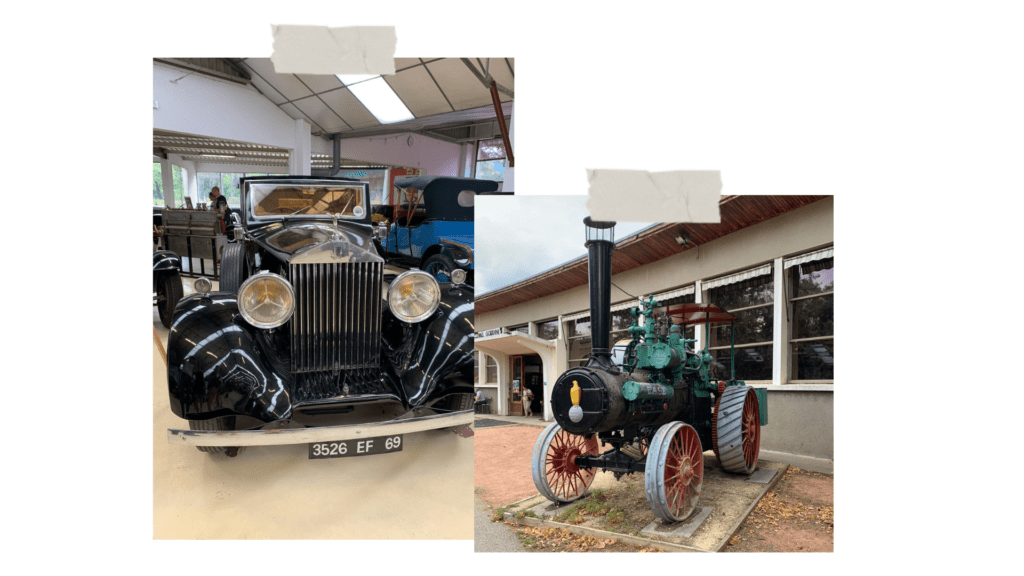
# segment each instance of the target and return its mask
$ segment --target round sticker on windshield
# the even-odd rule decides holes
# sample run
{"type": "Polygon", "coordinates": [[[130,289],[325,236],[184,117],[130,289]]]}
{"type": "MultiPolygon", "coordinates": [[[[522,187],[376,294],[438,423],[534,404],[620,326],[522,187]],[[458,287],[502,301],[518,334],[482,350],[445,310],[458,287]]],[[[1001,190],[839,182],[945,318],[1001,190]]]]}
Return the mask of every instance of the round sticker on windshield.
{"type": "Polygon", "coordinates": [[[360,206],[355,206],[353,209],[353,215],[356,217],[362,217],[364,214],[364,209],[360,206]]]}
{"type": "Polygon", "coordinates": [[[474,204],[475,193],[473,191],[465,190],[459,193],[457,200],[459,206],[464,207],[472,207],[474,204]]]}

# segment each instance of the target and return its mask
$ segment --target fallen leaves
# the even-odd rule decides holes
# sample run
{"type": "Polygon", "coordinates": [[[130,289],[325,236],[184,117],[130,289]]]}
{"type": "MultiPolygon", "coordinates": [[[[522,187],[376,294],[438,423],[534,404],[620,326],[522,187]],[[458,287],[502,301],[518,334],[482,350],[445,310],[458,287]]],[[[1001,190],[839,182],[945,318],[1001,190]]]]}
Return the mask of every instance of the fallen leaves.
{"type": "Polygon", "coordinates": [[[647,552],[661,552],[660,548],[642,547],[620,542],[614,539],[575,534],[566,529],[559,529],[532,527],[526,527],[507,523],[519,537],[525,546],[544,551],[569,552],[610,551],[647,552]]]}

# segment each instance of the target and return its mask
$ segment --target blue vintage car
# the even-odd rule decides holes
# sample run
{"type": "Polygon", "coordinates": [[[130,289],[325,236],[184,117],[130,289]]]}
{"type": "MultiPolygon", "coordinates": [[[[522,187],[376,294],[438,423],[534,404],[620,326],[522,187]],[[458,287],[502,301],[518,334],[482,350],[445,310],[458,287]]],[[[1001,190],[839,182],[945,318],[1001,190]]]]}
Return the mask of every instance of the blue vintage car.
{"type": "Polygon", "coordinates": [[[404,192],[406,202],[396,205],[395,220],[388,233],[386,249],[403,257],[409,263],[431,274],[440,282],[451,282],[451,273],[458,267],[468,272],[468,282],[472,285],[474,224],[474,201],[477,194],[495,192],[500,184],[494,181],[443,176],[416,176],[395,179],[395,186],[404,192]]]}

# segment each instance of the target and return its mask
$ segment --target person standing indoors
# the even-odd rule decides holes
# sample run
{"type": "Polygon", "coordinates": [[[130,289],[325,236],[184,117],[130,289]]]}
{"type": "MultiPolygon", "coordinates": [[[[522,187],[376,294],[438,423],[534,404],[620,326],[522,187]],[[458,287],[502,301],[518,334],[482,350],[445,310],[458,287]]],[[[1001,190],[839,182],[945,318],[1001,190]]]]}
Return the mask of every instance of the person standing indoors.
{"type": "Polygon", "coordinates": [[[221,210],[223,211],[228,208],[228,203],[225,197],[220,192],[219,187],[214,186],[209,193],[209,198],[211,202],[211,209],[221,210]]]}

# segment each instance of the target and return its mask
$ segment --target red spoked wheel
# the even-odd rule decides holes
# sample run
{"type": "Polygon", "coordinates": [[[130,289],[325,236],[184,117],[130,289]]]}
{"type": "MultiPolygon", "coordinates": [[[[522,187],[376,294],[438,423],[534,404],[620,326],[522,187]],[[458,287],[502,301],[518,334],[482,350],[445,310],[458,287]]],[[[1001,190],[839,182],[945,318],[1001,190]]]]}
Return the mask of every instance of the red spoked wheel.
{"type": "Polygon", "coordinates": [[[703,449],[696,431],[690,426],[681,422],[672,422],[661,427],[653,437],[647,459],[647,467],[645,473],[645,491],[652,510],[657,516],[668,522],[675,522],[683,520],[690,516],[696,508],[702,486],[703,474],[703,449]]]}
{"type": "Polygon", "coordinates": [[[760,434],[760,411],[758,399],[754,389],[748,386],[729,386],[719,399],[713,424],[716,428],[717,450],[716,454],[723,468],[730,472],[752,474],[756,469],[759,456],[760,434]]]}
{"type": "Polygon", "coordinates": [[[585,454],[598,455],[598,441],[596,436],[586,437],[568,433],[556,423],[547,427],[538,439],[533,453],[531,471],[534,482],[539,492],[551,501],[565,503],[577,500],[585,495],[596,474],[594,469],[580,468],[575,462],[576,457],[585,454]]]}

